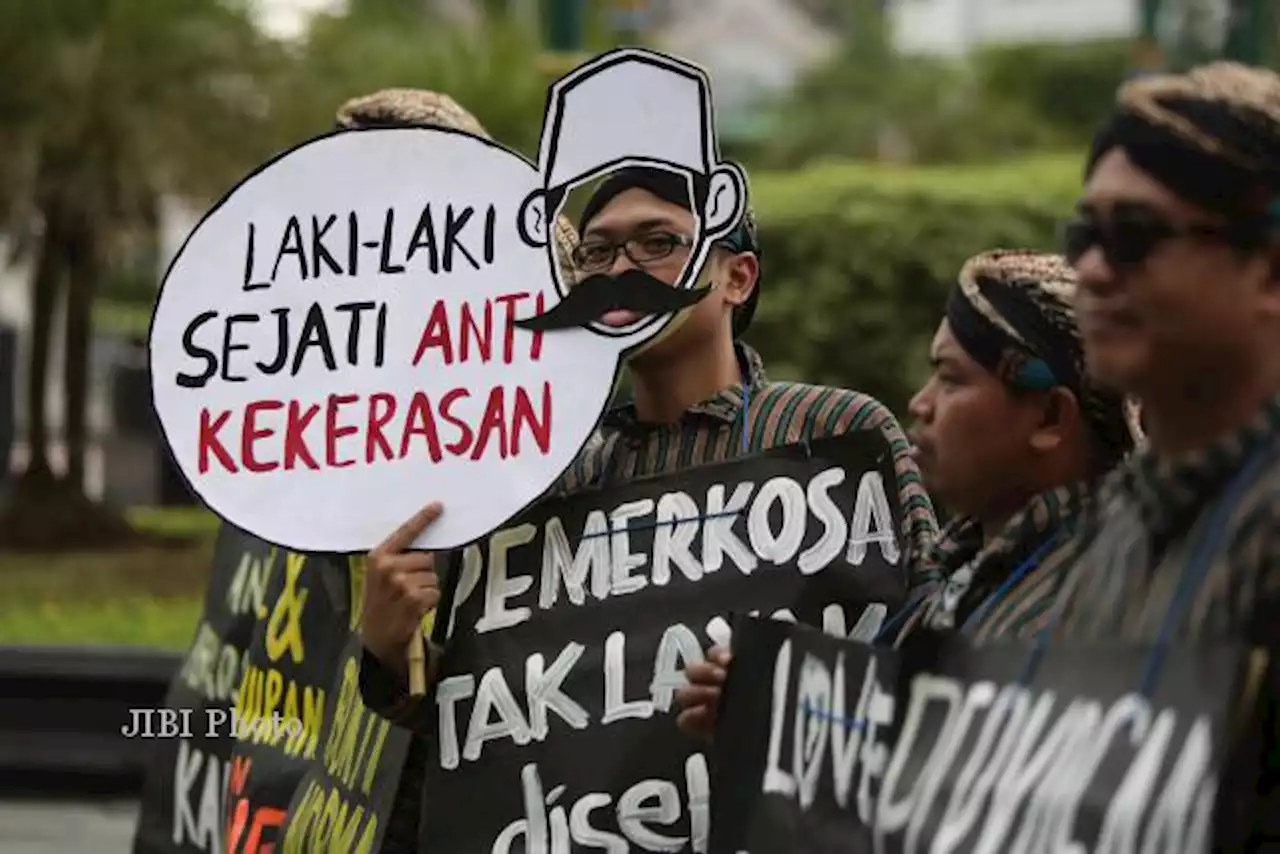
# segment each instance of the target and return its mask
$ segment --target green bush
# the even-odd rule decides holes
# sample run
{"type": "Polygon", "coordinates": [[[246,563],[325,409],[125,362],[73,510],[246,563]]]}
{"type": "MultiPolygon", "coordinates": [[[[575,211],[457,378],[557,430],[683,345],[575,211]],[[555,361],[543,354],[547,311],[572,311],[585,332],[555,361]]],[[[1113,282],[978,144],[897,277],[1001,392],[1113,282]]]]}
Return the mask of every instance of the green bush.
{"type": "Polygon", "coordinates": [[[1134,50],[1131,41],[1105,41],[1066,45],[1044,44],[991,46],[977,52],[972,61],[978,87],[991,102],[1025,105],[1030,119],[1055,140],[1087,145],[1101,121],[1111,112],[1117,87],[1132,67],[1134,50]]]}
{"type": "Polygon", "coordinates": [[[851,164],[826,165],[792,173],[758,173],[752,179],[752,193],[761,231],[764,276],[760,308],[747,339],[761,351],[772,376],[854,388],[878,397],[901,416],[927,368],[928,343],[941,316],[945,296],[965,258],[990,248],[1055,248],[1058,222],[1070,212],[1080,186],[1082,157],[1076,153],[1017,161],[997,166],[909,167],[851,164]]]}
{"type": "MultiPolygon", "coordinates": [[[[842,0],[840,15],[845,16],[840,45],[830,56],[805,72],[793,89],[781,94],[765,106],[773,123],[751,152],[763,163],[778,168],[802,166],[819,159],[875,158],[935,164],[989,161],[1060,147],[1077,147],[1089,141],[1099,122],[1110,112],[1116,89],[1132,66],[1133,44],[1127,40],[1065,45],[1050,44],[992,45],[960,58],[907,55],[896,52],[881,7],[875,0],[842,0]]],[[[801,0],[806,6],[826,8],[830,0],[801,0]]]]}

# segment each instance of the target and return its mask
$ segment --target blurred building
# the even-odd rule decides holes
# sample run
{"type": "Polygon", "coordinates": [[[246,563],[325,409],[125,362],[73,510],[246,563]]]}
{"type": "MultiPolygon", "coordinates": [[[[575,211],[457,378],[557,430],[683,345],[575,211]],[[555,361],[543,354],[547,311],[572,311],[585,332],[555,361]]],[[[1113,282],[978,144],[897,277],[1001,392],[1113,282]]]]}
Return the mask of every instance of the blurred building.
{"type": "Polygon", "coordinates": [[[951,55],[962,55],[983,45],[1036,42],[1077,42],[1086,40],[1130,37],[1138,32],[1140,17],[1140,0],[986,0],[891,0],[889,5],[890,25],[896,47],[903,52],[951,55]]]}
{"type": "Polygon", "coordinates": [[[801,73],[827,56],[836,45],[838,37],[822,29],[788,0],[699,0],[695,3],[666,1],[652,4],[651,38],[658,47],[698,63],[710,72],[717,115],[722,133],[728,136],[753,136],[759,128],[760,104],[786,91],[801,73]]]}
{"type": "MultiPolygon", "coordinates": [[[[701,64],[711,72],[717,111],[724,133],[731,136],[751,135],[759,130],[757,106],[764,100],[786,90],[801,71],[825,57],[837,40],[789,0],[579,0],[590,5],[616,9],[620,29],[641,31],[654,45],[701,64]]],[[[310,14],[341,9],[345,0],[257,0],[263,27],[279,37],[292,38],[301,33],[310,14]]],[[[419,0],[424,7],[469,24],[480,20],[483,0],[419,0]]],[[[540,6],[556,0],[508,0],[510,8],[536,21],[540,6]]]]}
{"type": "MultiPolygon", "coordinates": [[[[905,53],[945,55],[962,55],[983,45],[1055,42],[1066,43],[1137,37],[1143,31],[1143,0],[888,0],[888,12],[896,48],[905,53]]],[[[1157,38],[1181,28],[1183,17],[1198,11],[1209,13],[1204,25],[1217,32],[1202,34],[1207,44],[1224,39],[1230,4],[1227,0],[1164,0],[1156,20],[1157,38]]]]}

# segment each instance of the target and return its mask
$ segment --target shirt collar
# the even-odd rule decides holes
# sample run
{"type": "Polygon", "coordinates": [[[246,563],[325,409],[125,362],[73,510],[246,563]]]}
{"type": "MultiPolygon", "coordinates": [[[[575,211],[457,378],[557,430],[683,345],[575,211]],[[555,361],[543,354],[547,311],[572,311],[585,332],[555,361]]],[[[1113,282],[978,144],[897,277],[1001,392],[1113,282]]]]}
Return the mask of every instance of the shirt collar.
{"type": "MultiPolygon", "coordinates": [[[[762,359],[754,349],[739,342],[734,345],[740,373],[740,380],[707,399],[691,407],[684,413],[685,417],[704,417],[730,425],[741,416],[742,410],[748,399],[747,388],[758,389],[764,386],[767,382],[762,359]]],[[[633,426],[642,426],[636,415],[633,402],[628,401],[610,409],[604,416],[603,423],[605,427],[622,428],[633,426]]]]}
{"type": "Polygon", "coordinates": [[[1095,480],[1085,480],[1045,491],[1036,495],[1008,521],[998,534],[984,547],[980,523],[974,517],[962,517],[949,522],[923,558],[927,572],[946,578],[965,566],[970,566],[976,582],[989,574],[1004,574],[1013,570],[1016,564],[1030,557],[1049,537],[1072,527],[1088,505],[1096,485],[1095,480]]]}
{"type": "Polygon", "coordinates": [[[1210,499],[1243,464],[1257,446],[1280,435],[1280,395],[1275,395],[1243,427],[1203,448],[1177,456],[1163,457],[1149,448],[1134,453],[1117,472],[1110,487],[1134,503],[1150,533],[1158,540],[1169,537],[1189,523],[1204,502],[1210,499]]]}

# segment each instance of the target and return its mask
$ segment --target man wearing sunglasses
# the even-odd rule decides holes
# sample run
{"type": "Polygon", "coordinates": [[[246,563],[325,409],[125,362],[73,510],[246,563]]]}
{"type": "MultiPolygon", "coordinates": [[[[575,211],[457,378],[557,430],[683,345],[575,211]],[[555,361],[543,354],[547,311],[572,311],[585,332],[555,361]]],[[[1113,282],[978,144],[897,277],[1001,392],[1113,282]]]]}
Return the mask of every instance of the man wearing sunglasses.
{"type": "MultiPolygon", "coordinates": [[[[1096,138],[1078,217],[1066,227],[1066,248],[1080,281],[1077,310],[1090,373],[1101,383],[1140,399],[1147,446],[1130,459],[1098,499],[1103,512],[1066,577],[1057,637],[1143,644],[1166,638],[1198,647],[1228,639],[1274,649],[1280,630],[1280,371],[1280,76],[1265,70],[1217,62],[1184,75],[1147,77],[1121,86],[1114,115],[1096,138]]],[[[1274,799],[1254,816],[1238,815],[1229,822],[1275,840],[1280,821],[1274,799]]],[[[1268,769],[1258,789],[1276,789],[1268,769]]]]}

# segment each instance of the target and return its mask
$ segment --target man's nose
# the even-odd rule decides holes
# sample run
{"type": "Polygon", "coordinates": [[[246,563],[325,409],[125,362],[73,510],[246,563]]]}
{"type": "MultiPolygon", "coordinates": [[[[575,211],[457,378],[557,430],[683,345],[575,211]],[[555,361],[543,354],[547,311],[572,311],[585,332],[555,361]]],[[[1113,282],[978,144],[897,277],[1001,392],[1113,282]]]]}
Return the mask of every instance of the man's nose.
{"type": "Polygon", "coordinates": [[[931,378],[910,400],[908,406],[908,412],[917,422],[926,423],[931,419],[933,409],[931,393],[933,382],[931,378]]]}
{"type": "Polygon", "coordinates": [[[1074,265],[1080,287],[1095,295],[1100,296],[1113,292],[1120,283],[1115,271],[1107,261],[1100,247],[1095,245],[1088,248],[1076,261],[1074,265]]]}
{"type": "Polygon", "coordinates": [[[631,270],[638,269],[637,265],[631,260],[621,246],[619,248],[608,271],[608,275],[612,277],[616,277],[627,270],[631,270]]]}

